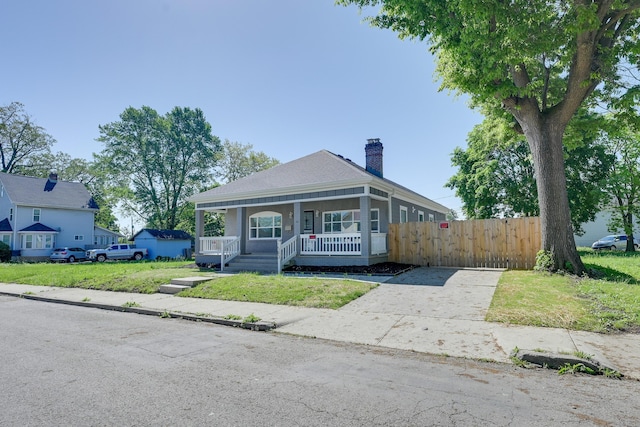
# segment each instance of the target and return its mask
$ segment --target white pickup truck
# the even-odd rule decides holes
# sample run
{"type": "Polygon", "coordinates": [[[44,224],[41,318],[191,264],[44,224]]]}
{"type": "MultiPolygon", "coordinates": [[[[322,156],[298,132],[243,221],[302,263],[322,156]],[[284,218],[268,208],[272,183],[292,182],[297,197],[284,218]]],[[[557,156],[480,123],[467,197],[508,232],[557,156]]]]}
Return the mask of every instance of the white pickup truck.
{"type": "Polygon", "coordinates": [[[133,245],[123,244],[115,244],[103,249],[98,249],[88,250],[86,254],[88,259],[92,261],[104,262],[108,259],[119,260],[136,260],[138,261],[147,256],[147,248],[137,248],[133,245]]]}

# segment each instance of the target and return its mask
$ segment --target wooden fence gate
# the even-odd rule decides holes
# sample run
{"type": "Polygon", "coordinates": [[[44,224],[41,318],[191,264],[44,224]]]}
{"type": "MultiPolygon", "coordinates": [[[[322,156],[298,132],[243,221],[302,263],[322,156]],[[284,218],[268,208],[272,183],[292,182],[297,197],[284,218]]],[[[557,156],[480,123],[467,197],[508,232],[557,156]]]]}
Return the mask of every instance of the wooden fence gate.
{"type": "Polygon", "coordinates": [[[389,225],[389,261],[419,265],[458,267],[528,269],[534,268],[536,255],[541,248],[540,217],[534,217],[439,222],[420,222],[389,225]]]}

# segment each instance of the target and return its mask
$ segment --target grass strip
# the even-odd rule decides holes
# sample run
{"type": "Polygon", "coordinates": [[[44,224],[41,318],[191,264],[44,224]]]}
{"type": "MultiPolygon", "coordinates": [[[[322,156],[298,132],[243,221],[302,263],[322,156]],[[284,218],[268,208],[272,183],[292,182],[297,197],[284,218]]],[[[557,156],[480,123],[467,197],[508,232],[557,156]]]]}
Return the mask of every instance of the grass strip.
{"type": "Polygon", "coordinates": [[[628,332],[640,333],[640,252],[629,253],[616,251],[593,251],[589,249],[581,249],[580,253],[587,269],[592,272],[595,278],[578,278],[574,276],[528,271],[507,271],[501,277],[485,320],[523,325],[563,328],[603,333],[628,332]]]}
{"type": "Polygon", "coordinates": [[[373,283],[350,280],[315,277],[294,277],[281,275],[271,276],[264,276],[252,273],[243,273],[230,276],[222,276],[181,292],[178,296],[264,303],[306,307],[336,309],[365,294],[379,285],[373,283]]]}

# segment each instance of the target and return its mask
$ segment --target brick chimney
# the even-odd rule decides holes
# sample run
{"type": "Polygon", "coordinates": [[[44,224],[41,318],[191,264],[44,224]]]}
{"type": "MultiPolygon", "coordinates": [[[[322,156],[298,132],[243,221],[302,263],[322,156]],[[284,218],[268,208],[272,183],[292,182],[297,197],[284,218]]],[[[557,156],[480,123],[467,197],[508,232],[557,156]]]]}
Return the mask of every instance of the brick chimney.
{"type": "Polygon", "coordinates": [[[379,138],[374,138],[372,139],[367,139],[367,144],[365,145],[366,163],[366,170],[371,173],[383,179],[383,146],[379,138]]]}

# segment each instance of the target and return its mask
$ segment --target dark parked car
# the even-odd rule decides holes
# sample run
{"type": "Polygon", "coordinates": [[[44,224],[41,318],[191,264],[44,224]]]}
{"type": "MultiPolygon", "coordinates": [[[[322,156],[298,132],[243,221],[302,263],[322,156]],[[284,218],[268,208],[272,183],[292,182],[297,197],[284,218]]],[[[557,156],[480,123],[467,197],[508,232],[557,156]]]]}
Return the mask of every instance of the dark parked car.
{"type": "MultiPolygon", "coordinates": [[[[603,249],[614,250],[626,250],[627,244],[627,236],[623,234],[618,234],[614,235],[609,235],[602,238],[592,244],[592,249],[597,250],[603,249]]],[[[634,245],[637,250],[639,243],[638,239],[634,239],[634,245]]]]}
{"type": "Polygon", "coordinates": [[[55,248],[50,256],[50,260],[56,262],[68,262],[72,263],[78,260],[86,260],[86,250],[81,248],[73,247],[66,247],[62,248],[55,248]]]}

